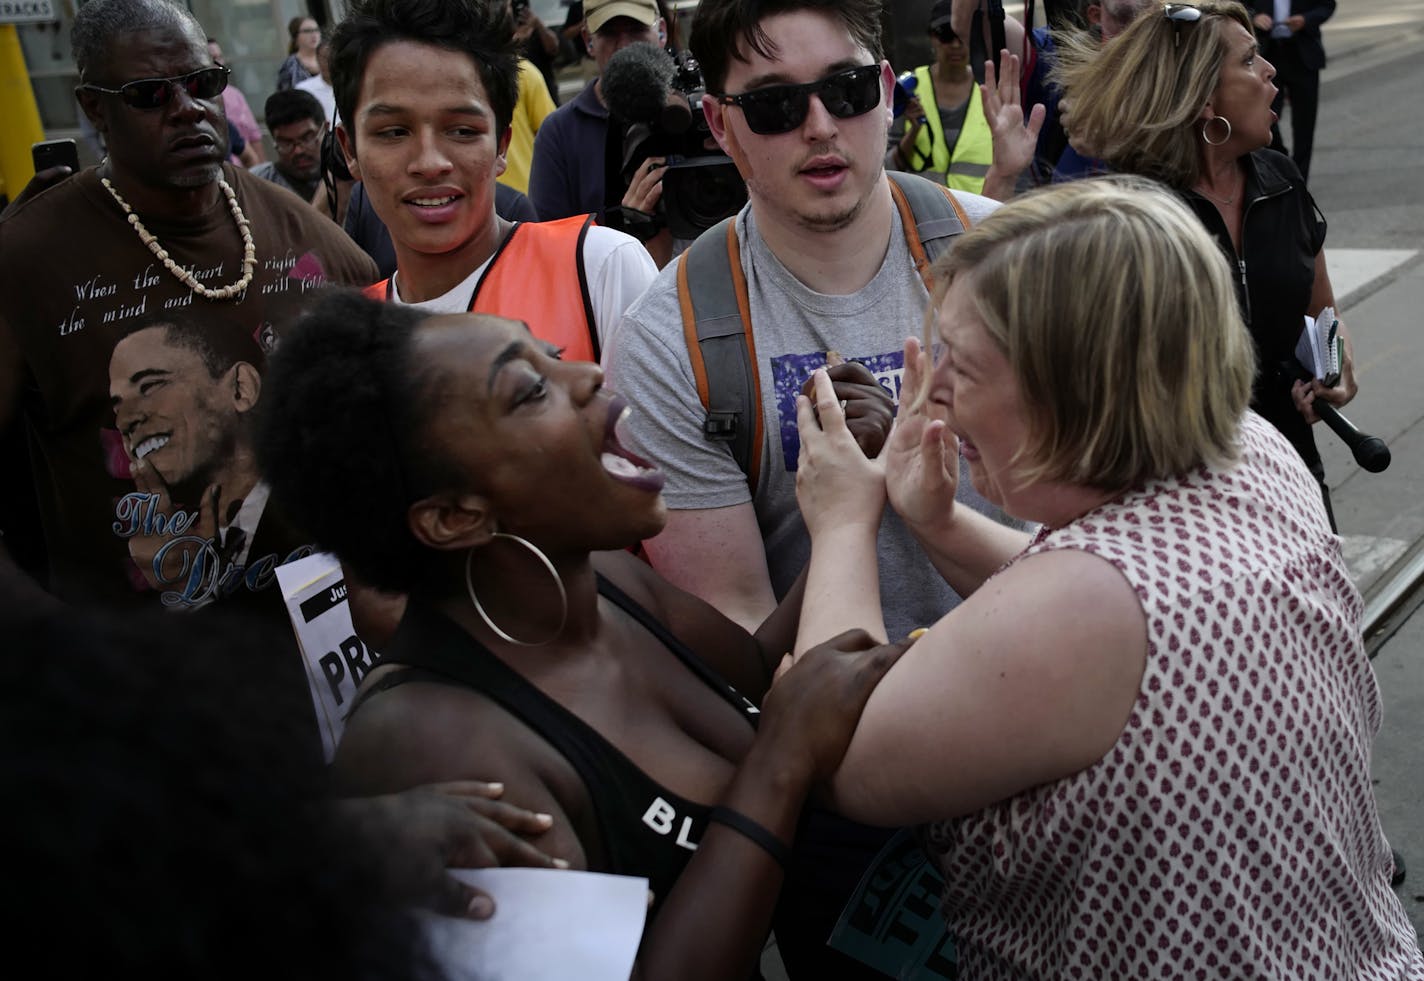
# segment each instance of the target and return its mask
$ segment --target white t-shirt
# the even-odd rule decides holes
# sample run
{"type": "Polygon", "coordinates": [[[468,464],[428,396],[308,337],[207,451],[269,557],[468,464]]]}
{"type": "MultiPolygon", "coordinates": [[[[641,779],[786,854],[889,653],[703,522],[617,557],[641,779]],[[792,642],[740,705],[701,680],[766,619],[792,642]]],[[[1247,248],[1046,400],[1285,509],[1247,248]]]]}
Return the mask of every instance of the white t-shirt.
{"type": "Polygon", "coordinates": [[[327,122],[334,127],[339,121],[336,108],[333,87],[318,75],[296,83],[295,88],[310,93],[320,102],[325,113],[327,122]]]}
{"type": "MultiPolygon", "coordinates": [[[[644,246],[635,239],[619,231],[596,225],[589,228],[584,239],[583,254],[589,292],[601,347],[605,349],[628,308],[643,294],[656,278],[658,270],[644,246]]],[[[430,300],[409,304],[432,313],[461,313],[469,310],[474,291],[492,260],[486,260],[447,293],[430,300]]],[[[405,303],[400,296],[400,278],[398,270],[392,278],[392,300],[405,303]]]]}

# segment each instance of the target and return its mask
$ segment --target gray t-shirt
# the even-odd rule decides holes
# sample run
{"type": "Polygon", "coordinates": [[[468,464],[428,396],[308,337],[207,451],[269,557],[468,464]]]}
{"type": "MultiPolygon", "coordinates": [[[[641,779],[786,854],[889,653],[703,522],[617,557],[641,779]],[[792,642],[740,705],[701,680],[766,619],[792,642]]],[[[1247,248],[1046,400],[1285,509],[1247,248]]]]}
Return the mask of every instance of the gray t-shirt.
{"type": "MultiPolygon", "coordinates": [[[[799,449],[794,398],[808,376],[825,363],[829,349],[866,365],[898,404],[903,372],[904,338],[922,333],[928,294],[914,266],[896,208],[885,262],[870,283],[851,295],[828,295],[814,292],[794,277],[764,244],[748,205],[736,219],[760,375],[765,437],[759,483],[754,500],[774,592],[781,598],[809,559],[811,545],[795,500],[795,470],[799,449]]],[[[709,441],[703,436],[704,409],[698,397],[683,333],[676,283],[678,260],[668,265],[647,292],[628,311],[604,358],[609,386],[629,398],[635,410],[626,427],[629,445],[666,472],[665,498],[672,509],[707,509],[737,505],[753,497],[726,443],[709,441]]],[[[889,637],[895,638],[934,622],[960,602],[889,507],[879,534],[878,555],[882,602],[889,637]]],[[[955,192],[973,224],[999,207],[999,202],[977,195],[955,192]]],[[[962,469],[959,500],[998,518],[998,512],[974,491],[962,469]]]]}
{"type": "Polygon", "coordinates": [[[321,182],[319,178],[310,182],[295,182],[280,170],[273,161],[264,161],[251,168],[250,172],[254,175],[289,190],[305,201],[310,202],[321,182]]]}

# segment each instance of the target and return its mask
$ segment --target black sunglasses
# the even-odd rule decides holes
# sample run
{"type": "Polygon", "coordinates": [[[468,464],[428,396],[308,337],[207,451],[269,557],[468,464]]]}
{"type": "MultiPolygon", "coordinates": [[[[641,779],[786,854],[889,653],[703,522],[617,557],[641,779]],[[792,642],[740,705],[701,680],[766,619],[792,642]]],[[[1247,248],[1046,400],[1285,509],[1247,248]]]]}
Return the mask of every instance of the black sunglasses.
{"type": "Polygon", "coordinates": [[[803,123],[808,113],[810,95],[815,94],[833,117],[844,119],[861,115],[875,108],[881,101],[880,65],[869,65],[841,71],[814,82],[797,85],[774,85],[735,95],[722,95],[717,99],[720,104],[738,106],[743,111],[748,127],[755,133],[762,135],[782,134],[795,129],[803,123]]]}
{"type": "Polygon", "coordinates": [[[942,43],[948,44],[957,40],[958,36],[950,26],[946,25],[931,29],[930,33],[938,40],[942,43]]]}
{"type": "Polygon", "coordinates": [[[90,83],[81,84],[80,88],[108,94],[118,94],[127,106],[137,109],[144,110],[160,108],[169,102],[176,87],[182,87],[192,99],[213,99],[222,93],[228,85],[229,69],[221,64],[179,76],[136,80],[124,84],[117,88],[109,88],[90,83]]]}
{"type": "Polygon", "coordinates": [[[1183,24],[1198,22],[1202,16],[1201,8],[1190,4],[1178,3],[1166,3],[1163,8],[1165,18],[1172,23],[1174,31],[1174,47],[1180,47],[1181,29],[1183,24]]]}

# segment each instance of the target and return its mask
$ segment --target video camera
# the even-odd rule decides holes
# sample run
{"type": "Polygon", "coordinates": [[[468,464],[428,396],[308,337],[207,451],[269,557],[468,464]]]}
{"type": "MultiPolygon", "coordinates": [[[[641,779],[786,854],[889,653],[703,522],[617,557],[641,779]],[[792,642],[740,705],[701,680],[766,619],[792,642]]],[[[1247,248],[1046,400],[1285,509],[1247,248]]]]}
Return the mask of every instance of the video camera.
{"type": "MultiPolygon", "coordinates": [[[[674,238],[691,239],[739,210],[747,201],[746,187],[732,160],[720,151],[710,134],[700,103],[705,87],[697,61],[684,51],[675,58],[656,45],[638,42],[619,50],[609,61],[602,75],[602,93],[611,115],[606,152],[606,200],[619,203],[640,166],[650,157],[666,157],[667,163],[660,202],[667,226],[674,238]]],[[[604,223],[635,233],[649,225],[647,217],[618,205],[605,210],[604,223]]],[[[654,225],[645,238],[655,234],[660,226],[654,225]]]]}

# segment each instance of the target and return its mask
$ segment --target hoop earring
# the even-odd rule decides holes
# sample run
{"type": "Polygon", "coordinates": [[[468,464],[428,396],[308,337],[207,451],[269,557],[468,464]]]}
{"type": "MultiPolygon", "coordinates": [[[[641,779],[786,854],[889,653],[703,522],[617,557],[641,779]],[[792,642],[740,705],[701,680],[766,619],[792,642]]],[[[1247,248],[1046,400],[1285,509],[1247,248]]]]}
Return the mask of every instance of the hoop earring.
{"type": "Polygon", "coordinates": [[[1207,120],[1202,124],[1200,132],[1201,138],[1207,145],[1214,146],[1220,146],[1226,143],[1232,137],[1232,127],[1230,121],[1226,117],[1217,115],[1207,120]],[[1226,126],[1226,134],[1218,141],[1211,141],[1208,135],[1209,126],[1218,120],[1226,126]]]}
{"type": "Polygon", "coordinates": [[[517,535],[495,532],[491,537],[508,539],[522,546],[533,554],[553,577],[560,598],[561,614],[557,627],[547,639],[530,642],[516,638],[498,626],[489,615],[478,598],[472,582],[471,565],[475,549],[471,548],[467,553],[464,570],[467,593],[477,613],[486,626],[501,639],[516,646],[537,647],[548,643],[560,635],[567,620],[568,604],[565,587],[553,563],[536,545],[517,535]]]}

